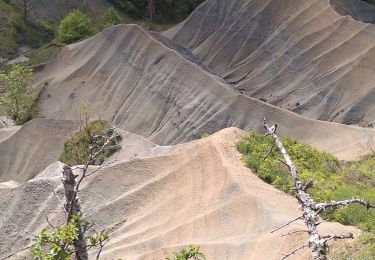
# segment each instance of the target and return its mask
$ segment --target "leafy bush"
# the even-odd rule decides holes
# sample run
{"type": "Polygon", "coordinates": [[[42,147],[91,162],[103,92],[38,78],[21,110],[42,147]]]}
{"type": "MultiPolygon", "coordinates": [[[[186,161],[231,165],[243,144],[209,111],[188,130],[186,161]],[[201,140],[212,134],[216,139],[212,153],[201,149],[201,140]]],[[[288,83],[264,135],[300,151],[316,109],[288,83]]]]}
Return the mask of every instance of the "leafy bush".
{"type": "MultiPolygon", "coordinates": [[[[90,157],[90,147],[93,147],[91,153],[95,153],[100,149],[94,144],[98,144],[99,148],[107,139],[113,133],[108,122],[103,120],[97,120],[97,121],[86,123],[84,127],[78,132],[74,133],[70,139],[64,143],[64,148],[59,160],[64,163],[71,166],[75,165],[79,165],[86,164],[90,157]],[[99,136],[96,139],[95,136],[99,136]]],[[[110,146],[103,150],[103,151],[92,164],[101,165],[107,158],[120,149],[120,147],[118,143],[122,138],[118,135],[112,142],[110,146]]]]}
{"type": "MultiPolygon", "coordinates": [[[[70,260],[72,255],[75,253],[74,243],[78,240],[79,236],[79,229],[86,230],[93,224],[77,216],[72,216],[72,220],[67,224],[61,227],[57,227],[55,230],[50,233],[45,229],[42,230],[39,236],[37,236],[33,241],[32,247],[31,249],[33,259],[46,260],[58,259],[61,260],[70,260]]],[[[108,232],[103,232],[99,233],[96,233],[93,235],[86,238],[87,242],[87,246],[90,248],[94,247],[98,247],[104,242],[108,241],[108,232]]]]}
{"type": "Polygon", "coordinates": [[[72,43],[76,41],[92,35],[93,31],[91,21],[88,15],[78,10],[73,10],[66,16],[64,18],[61,22],[58,29],[59,40],[64,43],[72,43]]]}
{"type": "MultiPolygon", "coordinates": [[[[367,157],[360,161],[354,162],[341,162],[336,158],[329,154],[303,144],[291,138],[282,138],[282,141],[290,156],[298,169],[301,180],[305,182],[313,179],[314,185],[310,193],[315,200],[320,202],[330,200],[338,200],[356,197],[363,199],[375,205],[375,188],[374,184],[375,166],[375,155],[367,157]]],[[[291,179],[288,168],[280,161],[282,157],[276,146],[265,160],[265,158],[268,153],[273,142],[272,138],[253,132],[251,132],[237,144],[237,148],[243,154],[242,158],[246,166],[253,170],[260,178],[269,183],[286,192],[290,193],[294,185],[291,179]]],[[[375,212],[356,205],[352,205],[348,207],[329,211],[324,214],[324,217],[329,220],[333,220],[345,224],[355,225],[369,232],[375,231],[375,212]]]]}
{"type": "Polygon", "coordinates": [[[174,253],[174,257],[172,258],[167,257],[166,260],[204,260],[206,259],[203,253],[201,252],[200,251],[200,247],[198,246],[191,245],[187,248],[189,249],[183,249],[179,252],[178,253],[174,253]]]}
{"type": "Polygon", "coordinates": [[[101,20],[101,29],[103,29],[111,26],[116,25],[121,23],[122,19],[118,12],[113,8],[108,8],[110,9],[107,9],[103,16],[101,20]]]}
{"type": "Polygon", "coordinates": [[[36,116],[38,112],[36,102],[38,95],[37,89],[32,87],[32,70],[24,66],[18,64],[12,66],[9,71],[4,73],[0,73],[0,104],[6,115],[14,120],[16,124],[20,125],[30,120],[36,116]]]}

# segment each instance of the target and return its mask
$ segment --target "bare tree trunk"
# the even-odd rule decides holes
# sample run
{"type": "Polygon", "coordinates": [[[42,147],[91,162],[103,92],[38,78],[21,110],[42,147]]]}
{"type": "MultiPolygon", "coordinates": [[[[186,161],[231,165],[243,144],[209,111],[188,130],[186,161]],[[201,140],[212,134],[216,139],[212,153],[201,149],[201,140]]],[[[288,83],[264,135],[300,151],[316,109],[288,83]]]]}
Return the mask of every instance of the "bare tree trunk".
{"type": "Polygon", "coordinates": [[[156,9],[155,0],[148,0],[148,10],[149,16],[151,21],[154,21],[155,17],[155,13],[156,9]]]}
{"type": "MultiPolygon", "coordinates": [[[[63,171],[63,177],[62,181],[64,186],[66,200],[65,209],[67,213],[66,219],[68,224],[74,215],[80,217],[81,213],[75,189],[76,189],[76,182],[75,180],[77,176],[74,175],[72,169],[68,166],[64,164],[63,171]]],[[[87,247],[86,242],[82,228],[80,225],[78,225],[79,229],[78,234],[78,238],[75,242],[74,245],[76,252],[76,256],[77,260],[87,260],[88,258],[87,247]]]]}

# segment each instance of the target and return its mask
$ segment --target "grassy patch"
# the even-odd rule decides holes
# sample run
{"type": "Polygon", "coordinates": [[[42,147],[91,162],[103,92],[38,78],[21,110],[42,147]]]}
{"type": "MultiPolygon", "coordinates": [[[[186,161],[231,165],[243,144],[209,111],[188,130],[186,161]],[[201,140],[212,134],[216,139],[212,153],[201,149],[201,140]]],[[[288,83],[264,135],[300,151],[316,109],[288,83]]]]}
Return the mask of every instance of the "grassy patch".
{"type": "MultiPolygon", "coordinates": [[[[364,199],[375,205],[375,187],[374,183],[375,173],[375,155],[369,156],[359,161],[347,162],[341,162],[334,156],[301,143],[292,138],[282,138],[283,143],[293,161],[298,169],[301,180],[305,182],[312,180],[314,181],[314,186],[310,191],[310,193],[316,201],[320,202],[330,200],[338,200],[356,197],[364,199]]],[[[272,145],[272,139],[263,135],[251,132],[237,144],[237,148],[243,155],[243,160],[246,166],[253,170],[260,178],[267,182],[288,193],[291,193],[294,186],[287,168],[280,160],[282,159],[281,155],[276,146],[265,160],[265,158],[272,145]]],[[[358,226],[367,231],[375,231],[375,211],[365,209],[356,205],[350,207],[328,212],[325,217],[331,220],[339,221],[344,224],[349,224],[358,226]]]]}
{"type": "MultiPolygon", "coordinates": [[[[85,126],[78,132],[74,133],[70,139],[64,143],[64,148],[59,160],[64,163],[71,166],[75,165],[79,165],[86,164],[90,157],[90,147],[94,147],[91,153],[95,153],[99,150],[94,144],[99,144],[100,147],[107,139],[103,137],[93,138],[97,135],[102,135],[105,131],[105,136],[107,137],[112,135],[112,131],[107,131],[110,126],[108,122],[103,120],[98,120],[89,123],[85,126]]],[[[121,136],[117,136],[117,138],[98,156],[96,161],[91,164],[100,165],[110,156],[120,149],[118,142],[121,140],[121,136]]]]}
{"type": "MultiPolygon", "coordinates": [[[[292,138],[282,138],[282,141],[290,156],[298,169],[301,180],[305,182],[312,180],[314,181],[314,186],[309,192],[315,200],[319,202],[331,200],[340,200],[354,197],[363,199],[375,205],[375,155],[368,156],[359,161],[341,162],[334,156],[301,143],[292,138]]],[[[243,156],[242,159],[246,166],[259,176],[262,180],[273,185],[287,193],[292,193],[293,183],[288,168],[281,162],[282,156],[276,146],[266,159],[268,153],[273,142],[272,138],[253,132],[251,132],[237,144],[237,148],[243,156]]],[[[361,247],[361,254],[367,254],[375,248],[375,211],[356,205],[351,205],[349,207],[328,211],[322,216],[328,220],[337,221],[343,224],[350,225],[354,225],[365,231],[365,235],[353,245],[353,248],[361,247]]],[[[369,258],[357,258],[360,259],[371,259],[369,258]]]]}

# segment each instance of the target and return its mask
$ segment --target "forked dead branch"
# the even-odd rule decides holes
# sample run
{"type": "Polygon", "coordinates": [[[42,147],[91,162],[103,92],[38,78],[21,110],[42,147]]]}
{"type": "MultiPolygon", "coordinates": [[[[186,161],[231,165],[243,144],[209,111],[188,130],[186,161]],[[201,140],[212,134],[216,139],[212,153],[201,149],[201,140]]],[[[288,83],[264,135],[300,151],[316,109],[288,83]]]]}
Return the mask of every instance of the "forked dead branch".
{"type": "MultiPolygon", "coordinates": [[[[263,120],[263,125],[267,132],[267,135],[271,136],[282,154],[284,159],[284,163],[288,168],[292,177],[296,191],[295,196],[301,206],[302,215],[271,232],[277,231],[285,227],[298,220],[303,220],[306,226],[306,231],[309,237],[307,242],[284,256],[282,259],[285,259],[303,249],[309,247],[315,260],[327,260],[327,255],[328,242],[332,240],[353,238],[353,234],[331,235],[322,236],[316,227],[322,222],[319,222],[319,215],[324,211],[328,209],[343,207],[352,204],[359,204],[364,206],[368,209],[375,208],[375,206],[367,202],[360,199],[354,198],[341,201],[333,201],[322,203],[316,203],[313,198],[309,195],[308,191],[313,185],[312,180],[304,184],[299,178],[297,169],[280,139],[276,133],[277,127],[277,123],[271,126],[267,124],[266,119],[263,120]]],[[[274,145],[270,148],[273,149],[274,145]]]]}
{"type": "Polygon", "coordinates": [[[106,129],[99,134],[95,135],[88,131],[90,141],[88,156],[84,165],[80,166],[75,166],[75,168],[80,170],[80,174],[75,175],[72,168],[65,164],[63,167],[63,174],[62,178],[65,194],[65,200],[64,207],[66,224],[62,227],[56,227],[47,219],[47,221],[54,231],[49,235],[46,230],[42,231],[40,236],[37,237],[34,244],[32,254],[39,259],[50,259],[51,253],[59,259],[67,259],[74,255],[76,260],[88,260],[88,251],[93,248],[97,248],[97,254],[96,259],[99,259],[101,253],[103,248],[108,241],[108,231],[103,230],[88,236],[88,232],[95,224],[86,220],[82,216],[78,195],[80,191],[80,187],[85,178],[95,173],[103,167],[113,163],[116,159],[110,162],[104,162],[94,169],[89,173],[89,169],[90,165],[96,165],[98,158],[104,154],[107,150],[113,146],[118,146],[117,142],[119,137],[115,130],[116,127],[109,125],[106,129]],[[50,246],[50,251],[46,254],[44,249],[50,246]]]}

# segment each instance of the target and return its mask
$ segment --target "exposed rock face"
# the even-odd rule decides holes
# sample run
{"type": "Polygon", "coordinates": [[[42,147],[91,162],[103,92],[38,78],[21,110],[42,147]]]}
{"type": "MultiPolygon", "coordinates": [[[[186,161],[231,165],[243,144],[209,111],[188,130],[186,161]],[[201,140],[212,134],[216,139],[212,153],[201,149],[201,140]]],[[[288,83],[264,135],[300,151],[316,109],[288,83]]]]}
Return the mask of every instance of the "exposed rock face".
{"type": "Polygon", "coordinates": [[[249,96],[260,98],[268,102],[311,118],[350,124],[359,124],[367,126],[375,121],[375,106],[373,101],[375,97],[375,25],[358,21],[347,15],[349,12],[360,20],[369,21],[365,17],[375,14],[368,5],[369,12],[360,6],[367,4],[357,0],[336,0],[331,4],[329,0],[308,1],[304,0],[235,0],[231,1],[221,0],[208,0],[203,4],[184,22],[164,34],[168,37],[187,48],[213,71],[222,77],[236,89],[249,96]],[[340,15],[335,11],[340,9],[340,15]]]}
{"type": "Polygon", "coordinates": [[[43,170],[47,166],[53,162],[57,161],[58,157],[62,151],[64,141],[69,138],[70,134],[78,129],[78,124],[73,121],[41,119],[37,119],[27,123],[16,132],[5,129],[0,129],[0,182],[13,180],[19,182],[23,182],[32,178],[43,170]],[[5,137],[1,141],[1,135],[5,137]]]}

